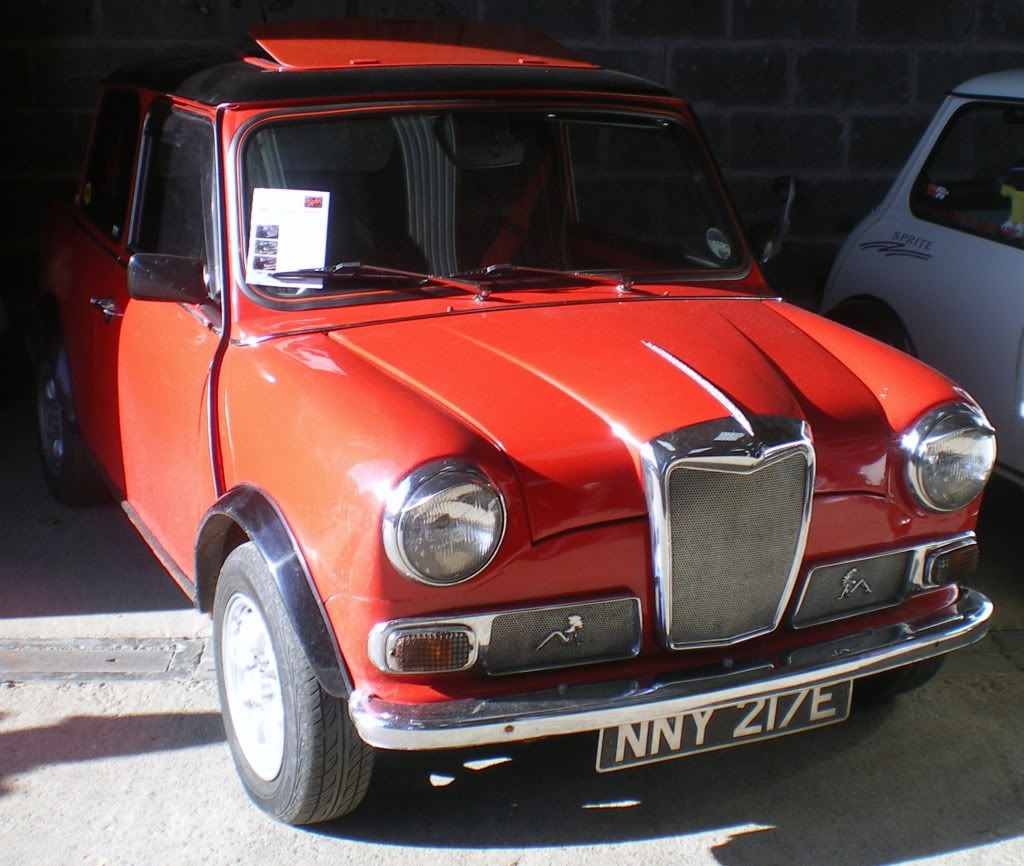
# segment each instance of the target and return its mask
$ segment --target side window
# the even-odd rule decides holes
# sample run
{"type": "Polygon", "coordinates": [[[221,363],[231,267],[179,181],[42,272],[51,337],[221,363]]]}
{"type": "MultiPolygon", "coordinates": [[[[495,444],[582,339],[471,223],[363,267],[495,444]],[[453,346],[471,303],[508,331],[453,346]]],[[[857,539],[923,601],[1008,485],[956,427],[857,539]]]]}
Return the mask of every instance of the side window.
{"type": "Polygon", "coordinates": [[[1018,247],[1024,247],[1024,108],[995,103],[979,103],[966,106],[951,118],[915,182],[911,194],[911,210],[919,218],[1018,247]]]}
{"type": "Polygon", "coordinates": [[[120,240],[123,233],[134,167],[134,159],[140,114],[139,102],[136,92],[124,90],[110,90],[105,95],[98,110],[80,198],[81,211],[106,234],[115,240],[120,240]]]}
{"type": "Polygon", "coordinates": [[[200,119],[169,111],[165,106],[158,106],[147,117],[144,133],[143,169],[133,226],[132,249],[137,252],[158,253],[209,260],[207,237],[212,234],[209,230],[213,155],[213,130],[210,124],[200,119]]]}

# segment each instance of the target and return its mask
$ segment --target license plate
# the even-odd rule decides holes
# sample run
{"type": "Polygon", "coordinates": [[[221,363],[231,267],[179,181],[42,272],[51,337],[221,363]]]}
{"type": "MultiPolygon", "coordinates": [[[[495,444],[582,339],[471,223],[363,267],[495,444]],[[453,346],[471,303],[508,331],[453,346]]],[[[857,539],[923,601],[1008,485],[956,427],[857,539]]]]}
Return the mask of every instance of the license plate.
{"type": "Polygon", "coordinates": [[[692,710],[672,716],[606,728],[600,731],[597,754],[597,771],[607,772],[786,735],[843,721],[849,714],[852,691],[851,680],[824,686],[814,686],[772,696],[692,710]]]}

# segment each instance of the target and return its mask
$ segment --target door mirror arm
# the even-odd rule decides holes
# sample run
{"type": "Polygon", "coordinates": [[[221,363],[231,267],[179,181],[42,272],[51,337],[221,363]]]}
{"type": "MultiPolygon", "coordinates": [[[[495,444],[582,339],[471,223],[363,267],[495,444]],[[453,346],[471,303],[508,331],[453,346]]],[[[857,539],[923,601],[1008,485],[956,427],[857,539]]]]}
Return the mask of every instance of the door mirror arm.
{"type": "Polygon", "coordinates": [[[749,242],[757,259],[763,264],[778,255],[785,237],[788,233],[793,205],[797,192],[796,180],[791,176],[783,176],[775,179],[774,188],[781,202],[782,210],[775,219],[755,224],[748,232],[749,242]]]}

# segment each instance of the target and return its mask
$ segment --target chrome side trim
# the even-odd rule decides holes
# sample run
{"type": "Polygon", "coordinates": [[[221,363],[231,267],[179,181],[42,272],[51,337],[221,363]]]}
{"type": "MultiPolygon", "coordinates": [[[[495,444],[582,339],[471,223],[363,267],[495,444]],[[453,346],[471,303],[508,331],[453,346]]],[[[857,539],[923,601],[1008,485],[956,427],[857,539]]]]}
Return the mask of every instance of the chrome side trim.
{"type": "Polygon", "coordinates": [[[904,600],[912,592],[939,586],[931,580],[932,563],[937,556],[964,547],[977,544],[975,532],[969,531],[952,537],[920,545],[896,547],[862,556],[828,560],[820,562],[807,572],[799,598],[794,608],[794,620],[791,624],[794,629],[806,628],[859,615],[866,612],[895,606],[904,600]],[[813,575],[816,570],[847,564],[851,565],[903,553],[911,553],[905,579],[903,592],[893,600],[874,607],[866,607],[800,624],[794,621],[804,602],[813,575]]]}
{"type": "Polygon", "coordinates": [[[788,417],[754,416],[747,420],[753,435],[732,417],[707,422],[667,433],[643,445],[640,452],[644,488],[650,523],[659,632],[664,645],[674,650],[727,646],[773,631],[781,622],[799,576],[810,523],[815,467],[815,457],[809,427],[805,422],[788,417]],[[754,472],[775,461],[788,456],[794,452],[802,453],[807,464],[802,520],[794,557],[772,622],[765,627],[723,641],[678,643],[669,638],[673,606],[672,591],[672,542],[668,511],[667,488],[672,470],[680,466],[706,470],[741,474],[754,472]]]}
{"type": "Polygon", "coordinates": [[[680,359],[663,348],[651,342],[643,340],[642,344],[696,383],[721,405],[749,436],[754,437],[754,431],[748,418],[734,401],[707,379],[680,359]]]}
{"type": "MultiPolygon", "coordinates": [[[[388,664],[388,644],[395,633],[413,630],[433,630],[451,628],[461,628],[469,630],[474,636],[473,662],[485,661],[491,642],[491,632],[494,621],[500,616],[521,613],[538,613],[546,611],[572,610],[582,605],[615,604],[632,603],[636,611],[639,626],[634,644],[627,658],[639,655],[641,637],[643,629],[642,610],[639,599],[632,595],[600,599],[581,599],[574,603],[507,609],[482,613],[403,619],[379,623],[372,628],[367,639],[367,654],[374,666],[386,673],[396,673],[388,664]]],[[[572,662],[563,667],[572,667],[609,661],[605,658],[572,662]]],[[[516,673],[556,669],[549,665],[538,668],[527,668],[517,669],[516,673]]],[[[417,676],[418,674],[402,672],[402,676],[417,676]]],[[[437,676],[437,672],[429,672],[425,675],[437,676]]]]}
{"type": "Polygon", "coordinates": [[[357,690],[351,695],[349,705],[352,718],[361,738],[372,747],[397,750],[422,750],[471,747],[598,730],[602,728],[668,717],[715,705],[767,697],[782,692],[870,675],[943,654],[968,645],[984,637],[993,604],[982,594],[964,589],[954,611],[920,624],[903,623],[883,630],[869,631],[798,651],[783,660],[746,669],[705,676],[683,677],[642,685],[634,680],[565,687],[544,692],[520,694],[485,700],[461,700],[424,704],[401,704],[379,700],[371,691],[357,690]]]}

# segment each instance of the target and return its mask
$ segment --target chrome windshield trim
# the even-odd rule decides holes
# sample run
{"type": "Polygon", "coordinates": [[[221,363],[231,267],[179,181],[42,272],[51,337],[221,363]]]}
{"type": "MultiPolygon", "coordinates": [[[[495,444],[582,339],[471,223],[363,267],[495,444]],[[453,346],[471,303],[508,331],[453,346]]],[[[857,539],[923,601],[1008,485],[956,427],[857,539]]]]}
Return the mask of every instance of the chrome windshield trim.
{"type": "Polygon", "coordinates": [[[663,434],[642,446],[640,456],[650,524],[659,634],[663,644],[673,650],[730,646],[773,631],[781,622],[799,577],[810,524],[815,467],[815,457],[809,426],[801,420],[786,417],[749,416],[746,426],[731,416],[663,434]],[[667,485],[672,471],[679,467],[741,474],[752,473],[794,453],[802,453],[807,465],[801,525],[792,564],[771,623],[767,626],[720,641],[675,642],[669,637],[672,609],[672,540],[668,520],[667,485]]]}
{"type": "Polygon", "coordinates": [[[361,739],[373,747],[396,750],[423,750],[470,747],[522,741],[539,737],[584,732],[667,717],[715,705],[767,697],[795,689],[829,684],[877,673],[949,652],[983,638],[993,604],[979,592],[963,590],[955,610],[918,624],[903,623],[881,630],[869,631],[794,652],[782,662],[708,676],[685,677],[643,685],[633,681],[574,686],[544,692],[517,694],[486,700],[469,699],[423,704],[401,704],[380,700],[370,691],[359,689],[350,696],[350,713],[361,739]]]}

